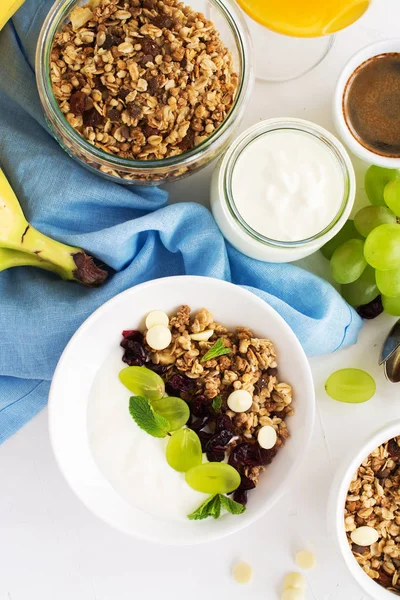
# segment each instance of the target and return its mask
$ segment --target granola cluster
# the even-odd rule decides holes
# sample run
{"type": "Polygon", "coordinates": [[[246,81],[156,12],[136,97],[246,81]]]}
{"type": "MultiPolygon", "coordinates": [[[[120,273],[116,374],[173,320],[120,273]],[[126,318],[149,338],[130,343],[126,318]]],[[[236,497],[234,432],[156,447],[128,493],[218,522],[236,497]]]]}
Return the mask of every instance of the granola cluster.
{"type": "Polygon", "coordinates": [[[366,573],[370,577],[387,589],[400,595],[400,436],[380,446],[370,454],[360,466],[353,478],[348,493],[345,506],[345,527],[349,543],[356,560],[366,573]],[[378,541],[370,546],[359,546],[351,541],[350,533],[361,526],[368,526],[375,529],[379,535],[378,541]]]}
{"type": "MultiPolygon", "coordinates": [[[[258,484],[260,474],[290,436],[285,419],[292,415],[292,390],[289,384],[279,381],[275,349],[270,340],[257,338],[248,328],[239,327],[233,332],[215,321],[208,309],[202,309],[192,317],[189,306],[182,306],[169,321],[172,337],[171,344],[163,351],[153,351],[143,338],[144,354],[147,367],[160,374],[166,383],[166,390],[171,395],[179,395],[188,403],[191,410],[191,421],[187,424],[198,433],[205,451],[210,461],[221,461],[228,458],[231,465],[238,469],[242,477],[242,486],[235,494],[235,500],[245,503],[247,492],[258,484]],[[245,412],[234,412],[229,409],[227,401],[231,392],[242,389],[248,391],[252,396],[253,402],[251,408],[245,412]],[[268,450],[261,448],[256,438],[260,428],[268,425],[275,429],[277,436],[275,446],[268,450]],[[218,340],[222,340],[224,348],[229,348],[231,352],[206,361],[202,359],[218,340]],[[194,340],[203,332],[207,332],[207,341],[194,340]]],[[[135,350],[131,353],[129,341],[123,340],[121,345],[127,349],[123,360],[129,364],[138,364],[135,350]]],[[[131,336],[138,336],[136,331],[131,336]]]]}
{"type": "Polygon", "coordinates": [[[175,156],[198,145],[214,132],[226,118],[232,106],[238,83],[231,54],[223,43],[213,23],[178,0],[91,0],[88,5],[74,7],[69,20],[54,37],[51,55],[51,79],[53,91],[61,110],[72,127],[89,142],[107,152],[125,159],[150,160],[175,156]]]}

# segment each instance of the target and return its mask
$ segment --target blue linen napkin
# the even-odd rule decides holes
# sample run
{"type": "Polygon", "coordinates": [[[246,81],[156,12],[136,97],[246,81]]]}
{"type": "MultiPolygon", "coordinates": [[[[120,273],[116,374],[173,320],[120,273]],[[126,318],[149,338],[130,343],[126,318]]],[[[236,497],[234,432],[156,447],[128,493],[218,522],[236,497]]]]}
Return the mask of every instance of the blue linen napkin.
{"type": "Polygon", "coordinates": [[[32,268],[19,268],[0,273],[0,443],[35,415],[46,403],[51,378],[61,352],[76,329],[93,311],[111,297],[134,285],[153,278],[187,273],[221,278],[244,286],[273,306],[293,328],[308,355],[325,354],[355,342],[362,321],[327,282],[293,265],[269,264],[250,259],[226,244],[209,211],[201,205],[188,203],[167,206],[166,192],[156,189],[124,187],[98,177],[76,164],[58,145],[48,132],[36,88],[33,68],[35,47],[40,27],[53,0],[28,0],[0,34],[0,164],[19,198],[28,220],[41,231],[69,244],[83,247],[117,271],[100,289],[87,289],[80,285],[62,281],[52,274],[32,268]]]}

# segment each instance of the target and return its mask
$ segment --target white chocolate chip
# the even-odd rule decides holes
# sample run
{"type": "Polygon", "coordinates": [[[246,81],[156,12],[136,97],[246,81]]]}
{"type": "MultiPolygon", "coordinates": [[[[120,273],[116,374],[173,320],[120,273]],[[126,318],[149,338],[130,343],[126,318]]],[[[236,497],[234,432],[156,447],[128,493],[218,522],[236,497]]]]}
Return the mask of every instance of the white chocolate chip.
{"type": "Polygon", "coordinates": [[[378,541],[379,537],[378,532],[374,528],[367,526],[362,526],[351,532],[350,536],[352,541],[356,544],[363,546],[370,546],[378,541]]]}
{"type": "Polygon", "coordinates": [[[270,449],[274,447],[276,443],[277,439],[277,435],[275,430],[271,425],[266,425],[261,428],[258,433],[257,438],[259,444],[262,448],[266,449],[270,449]]]}
{"type": "Polygon", "coordinates": [[[283,582],[283,590],[292,589],[302,590],[306,587],[306,582],[305,578],[301,573],[297,572],[293,572],[286,575],[283,582]]]}
{"type": "Polygon", "coordinates": [[[292,588],[288,588],[282,593],[281,600],[304,600],[305,596],[303,590],[292,588]]]}
{"type": "Polygon", "coordinates": [[[160,310],[154,310],[147,315],[145,323],[147,330],[151,328],[158,325],[169,326],[169,319],[168,315],[164,312],[160,310]]]}
{"type": "Polygon", "coordinates": [[[227,400],[228,407],[234,412],[241,413],[246,411],[251,408],[253,402],[252,400],[252,396],[249,392],[245,390],[240,389],[236,390],[230,394],[227,400]]]}
{"type": "Polygon", "coordinates": [[[244,562],[240,562],[235,564],[232,571],[232,575],[236,582],[242,584],[249,583],[252,578],[252,569],[250,565],[244,562]]]}
{"type": "Polygon", "coordinates": [[[214,331],[215,330],[208,329],[210,330],[205,330],[201,332],[194,334],[190,334],[190,338],[195,341],[208,341],[211,336],[213,335],[214,331]]]}
{"type": "Polygon", "coordinates": [[[316,564],[316,560],[314,554],[310,551],[306,550],[302,550],[297,553],[295,557],[296,563],[299,567],[305,570],[309,570],[314,568],[316,564]]]}
{"type": "Polygon", "coordinates": [[[171,342],[172,336],[170,331],[167,326],[161,325],[157,325],[148,330],[146,336],[146,340],[148,344],[152,349],[157,350],[162,350],[168,347],[171,342]]]}

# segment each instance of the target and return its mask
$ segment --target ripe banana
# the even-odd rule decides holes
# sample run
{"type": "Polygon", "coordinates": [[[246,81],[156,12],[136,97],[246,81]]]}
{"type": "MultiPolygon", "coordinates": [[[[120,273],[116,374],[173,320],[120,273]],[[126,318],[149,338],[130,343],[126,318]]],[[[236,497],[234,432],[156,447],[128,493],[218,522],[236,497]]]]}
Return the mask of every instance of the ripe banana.
{"type": "Polygon", "coordinates": [[[7,249],[11,252],[3,252],[0,256],[0,262],[9,266],[4,267],[0,266],[0,270],[14,266],[26,264],[43,268],[56,272],[64,279],[77,281],[89,286],[97,286],[102,284],[107,277],[107,272],[95,265],[92,258],[85,253],[81,248],[72,247],[56,241],[41,233],[29,224],[25,218],[18,200],[13,191],[2,170],[0,168],[0,248],[7,249]]]}
{"type": "Polygon", "coordinates": [[[22,4],[23,4],[24,0],[1,0],[0,5],[0,31],[7,22],[13,15],[22,4]]]}

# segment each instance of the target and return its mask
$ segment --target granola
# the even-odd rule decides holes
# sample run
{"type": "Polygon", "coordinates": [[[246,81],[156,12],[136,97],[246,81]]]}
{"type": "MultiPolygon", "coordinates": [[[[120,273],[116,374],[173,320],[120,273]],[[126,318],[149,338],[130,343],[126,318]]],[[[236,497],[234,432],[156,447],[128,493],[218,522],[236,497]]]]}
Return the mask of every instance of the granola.
{"type": "Polygon", "coordinates": [[[349,488],[345,506],[345,528],[350,546],[357,561],[369,577],[387,589],[400,595],[400,436],[390,440],[373,451],[360,466],[353,478],[349,488]],[[378,541],[370,546],[360,546],[352,542],[351,533],[361,526],[366,526],[375,529],[378,535],[378,541]]]}
{"type": "Polygon", "coordinates": [[[209,460],[213,462],[227,460],[241,473],[241,486],[235,491],[234,500],[246,504],[247,492],[258,484],[260,474],[271,461],[290,436],[285,419],[293,414],[291,385],[279,380],[275,348],[270,340],[258,338],[248,328],[238,327],[233,331],[214,321],[213,315],[206,309],[199,310],[192,318],[189,306],[182,306],[170,319],[171,343],[163,350],[156,351],[147,344],[145,335],[137,331],[126,331],[121,346],[126,350],[123,359],[128,365],[140,365],[152,369],[164,379],[169,395],[179,396],[189,404],[192,418],[187,425],[197,432],[209,460]],[[228,398],[236,390],[246,390],[251,396],[249,409],[243,412],[235,412],[228,407],[228,398]],[[257,437],[260,429],[265,426],[272,427],[276,433],[276,442],[272,448],[266,449],[259,445],[257,437]],[[220,339],[219,345],[231,352],[204,361],[205,355],[220,339]],[[197,339],[205,336],[206,341],[197,339]]]}
{"type": "Polygon", "coordinates": [[[125,159],[152,160],[175,156],[200,144],[217,129],[226,118],[233,104],[238,83],[232,56],[222,41],[213,23],[178,0],[92,0],[85,7],[76,6],[70,14],[70,19],[54,37],[51,54],[51,79],[54,95],[69,124],[90,143],[104,151],[125,159]]]}

